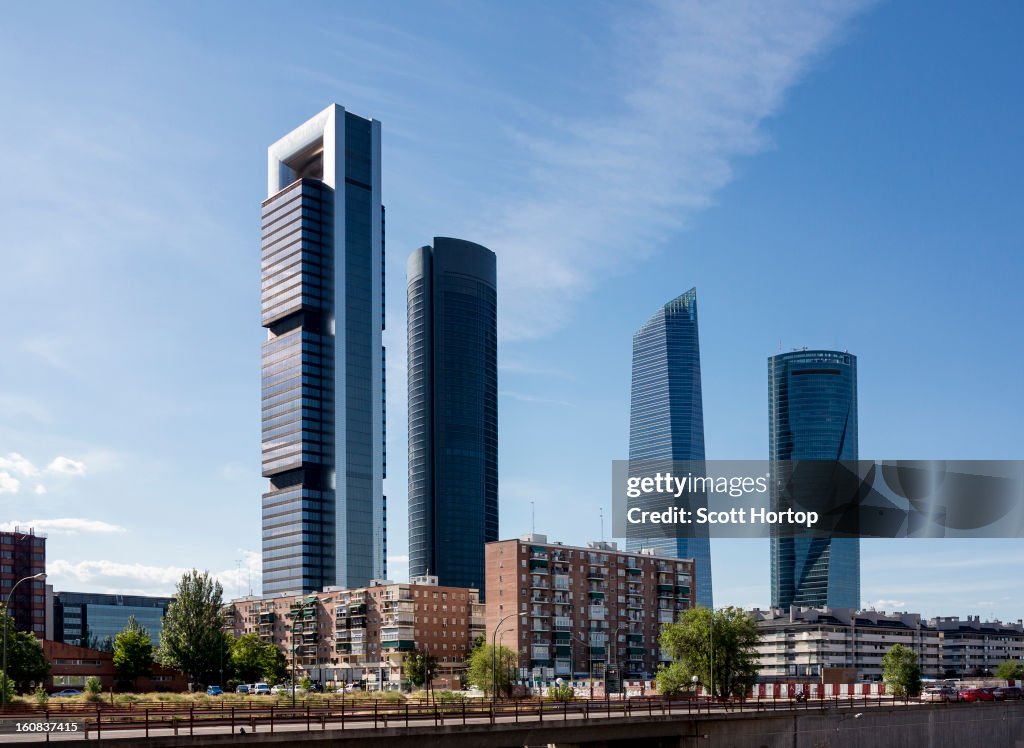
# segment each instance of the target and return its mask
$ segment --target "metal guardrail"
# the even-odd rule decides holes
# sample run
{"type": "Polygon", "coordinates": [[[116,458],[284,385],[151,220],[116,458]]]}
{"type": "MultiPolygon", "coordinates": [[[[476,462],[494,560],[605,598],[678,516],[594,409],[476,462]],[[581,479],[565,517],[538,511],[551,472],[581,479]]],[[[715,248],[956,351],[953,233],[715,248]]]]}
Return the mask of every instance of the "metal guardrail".
{"type": "MultiPolygon", "coordinates": [[[[228,706],[212,705],[172,705],[120,707],[86,703],[81,710],[69,707],[6,710],[4,716],[21,716],[34,720],[75,719],[83,724],[82,737],[100,739],[106,734],[123,730],[142,730],[147,738],[152,731],[171,731],[175,734],[194,735],[197,728],[228,727],[232,733],[243,727],[252,732],[274,732],[276,727],[291,725],[293,729],[317,730],[378,727],[409,727],[426,724],[433,726],[558,721],[615,717],[694,716],[728,716],[732,714],[825,711],[917,703],[920,699],[902,699],[881,695],[862,695],[795,701],[791,699],[762,698],[738,700],[693,698],[642,697],[568,700],[563,702],[539,700],[420,702],[353,701],[332,703],[307,703],[294,706],[247,704],[228,706]]],[[[943,706],[954,708],[970,708],[974,705],[947,703],[943,706]]]]}

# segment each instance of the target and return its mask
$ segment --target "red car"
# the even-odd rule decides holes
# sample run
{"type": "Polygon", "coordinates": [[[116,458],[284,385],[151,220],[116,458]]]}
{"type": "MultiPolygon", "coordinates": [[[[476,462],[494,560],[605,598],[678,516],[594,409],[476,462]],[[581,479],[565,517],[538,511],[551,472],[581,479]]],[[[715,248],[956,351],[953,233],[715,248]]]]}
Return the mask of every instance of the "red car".
{"type": "Polygon", "coordinates": [[[970,688],[960,691],[960,699],[966,702],[991,701],[995,701],[995,697],[991,688],[970,688]]]}

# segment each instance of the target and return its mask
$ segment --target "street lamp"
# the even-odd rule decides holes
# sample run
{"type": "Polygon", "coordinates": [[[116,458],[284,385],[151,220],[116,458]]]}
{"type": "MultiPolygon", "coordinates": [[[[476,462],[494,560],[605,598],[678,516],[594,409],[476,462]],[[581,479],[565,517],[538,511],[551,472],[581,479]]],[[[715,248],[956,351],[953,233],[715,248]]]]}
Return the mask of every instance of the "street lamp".
{"type": "Polygon", "coordinates": [[[495,698],[496,694],[496,658],[497,634],[502,624],[510,618],[515,617],[518,613],[510,613],[499,620],[492,634],[492,702],[495,698]]]}
{"type": "MultiPolygon", "coordinates": [[[[2,663],[2,688],[0,688],[0,709],[4,709],[6,705],[7,682],[8,678],[7,669],[7,632],[8,628],[4,620],[2,663]]],[[[19,579],[12,587],[7,597],[4,609],[5,616],[9,613],[12,598],[17,587],[23,582],[33,580],[41,580],[46,578],[45,571],[40,573],[19,579]]],[[[12,617],[12,625],[17,626],[12,615],[12,617]]]]}

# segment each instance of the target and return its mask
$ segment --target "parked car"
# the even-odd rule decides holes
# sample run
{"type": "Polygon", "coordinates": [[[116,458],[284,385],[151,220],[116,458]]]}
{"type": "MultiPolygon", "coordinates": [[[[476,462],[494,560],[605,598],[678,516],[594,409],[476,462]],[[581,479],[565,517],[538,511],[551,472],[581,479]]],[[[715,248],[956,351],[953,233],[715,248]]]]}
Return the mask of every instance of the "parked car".
{"type": "Polygon", "coordinates": [[[272,694],[271,687],[266,683],[256,683],[250,691],[251,694],[260,695],[264,695],[268,696],[272,694]]]}
{"type": "Polygon", "coordinates": [[[250,694],[250,685],[246,684],[239,684],[236,688],[235,692],[238,694],[250,694]]]}
{"type": "Polygon", "coordinates": [[[995,701],[993,689],[985,688],[977,688],[974,687],[961,690],[960,693],[961,700],[966,702],[995,701]]]}
{"type": "Polygon", "coordinates": [[[319,681],[315,681],[310,683],[309,692],[312,693],[321,693],[325,690],[323,686],[319,681]]]}
{"type": "Polygon", "coordinates": [[[293,687],[289,684],[279,684],[271,687],[271,694],[274,695],[284,694],[289,695],[292,693],[293,687]]]}
{"type": "Polygon", "coordinates": [[[218,685],[209,685],[206,690],[206,694],[209,696],[219,696],[224,694],[223,689],[218,685]]]}
{"type": "Polygon", "coordinates": [[[940,686],[930,687],[924,690],[921,697],[923,702],[955,702],[960,700],[958,692],[952,688],[940,686]]]}
{"type": "Polygon", "coordinates": [[[64,689],[60,691],[51,693],[51,696],[60,698],[77,696],[82,694],[82,691],[74,689],[64,689]]]}
{"type": "Polygon", "coordinates": [[[1014,686],[1010,686],[1006,687],[998,687],[993,690],[993,695],[995,700],[1017,700],[1022,698],[1022,692],[1021,688],[1014,686]]]}

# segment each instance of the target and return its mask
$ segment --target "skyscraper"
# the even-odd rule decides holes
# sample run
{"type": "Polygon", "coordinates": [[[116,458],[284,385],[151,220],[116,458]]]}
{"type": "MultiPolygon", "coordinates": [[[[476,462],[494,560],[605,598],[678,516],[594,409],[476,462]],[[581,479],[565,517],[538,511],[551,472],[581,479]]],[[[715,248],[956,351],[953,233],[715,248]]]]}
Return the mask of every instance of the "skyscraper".
{"type": "MultiPolygon", "coordinates": [[[[696,288],[663,305],[633,337],[629,459],[633,461],[704,461],[705,454],[696,288]]],[[[710,543],[708,536],[692,538],[651,538],[626,535],[626,550],[635,552],[644,547],[652,547],[658,555],[695,559],[697,604],[706,607],[713,607],[710,543]]]]}
{"type": "Polygon", "coordinates": [[[380,122],[353,115],[334,103],[278,141],[268,149],[268,198],[262,203],[262,325],[268,333],[262,348],[262,474],[271,482],[262,504],[263,593],[319,590],[328,585],[356,587],[385,576],[384,415],[383,283],[384,211],[381,203],[380,122]]]}
{"type": "Polygon", "coordinates": [[[484,544],[498,539],[497,354],[496,259],[494,253],[479,245],[458,239],[436,237],[433,245],[414,250],[407,263],[408,290],[409,546],[409,575],[437,575],[440,585],[484,589],[484,544]]]}
{"type": "MultiPolygon", "coordinates": [[[[786,465],[775,461],[808,460],[838,461],[858,459],[857,383],[856,357],[850,353],[822,350],[801,350],[769,357],[769,450],[776,481],[786,465]]],[[[773,537],[770,543],[772,607],[787,609],[793,606],[860,608],[860,583],[859,540],[855,538],[819,539],[773,537]]],[[[800,492],[814,491],[814,486],[798,486],[800,492]]]]}

